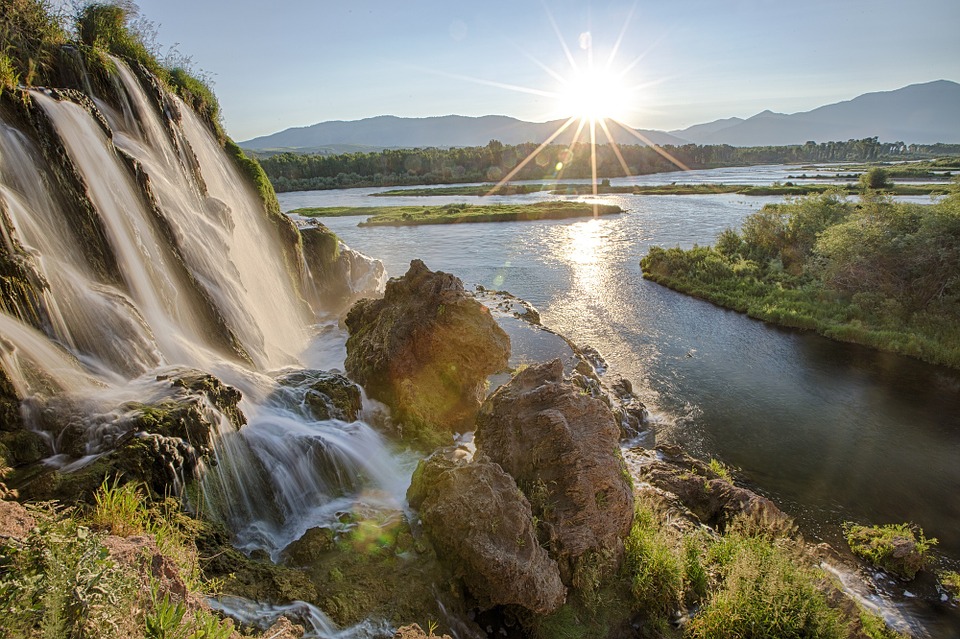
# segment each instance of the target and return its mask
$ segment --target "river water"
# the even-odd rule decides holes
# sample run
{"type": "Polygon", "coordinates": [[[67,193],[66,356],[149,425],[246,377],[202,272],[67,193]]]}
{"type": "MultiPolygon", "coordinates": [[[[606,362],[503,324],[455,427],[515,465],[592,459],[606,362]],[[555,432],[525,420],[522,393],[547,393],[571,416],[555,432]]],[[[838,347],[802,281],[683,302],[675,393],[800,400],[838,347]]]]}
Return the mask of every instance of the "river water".
{"type": "MultiPolygon", "coordinates": [[[[639,262],[650,246],[710,244],[725,227],[737,227],[744,217],[779,198],[730,195],[688,196],[626,196],[602,196],[601,201],[619,204],[627,214],[587,220],[359,228],[357,216],[323,220],[351,247],[383,260],[390,276],[402,275],[412,258],[422,258],[430,268],[453,272],[468,284],[509,291],[537,306],[546,325],[599,350],[615,370],[633,381],[638,393],[654,414],[656,442],[680,442],[700,457],[716,457],[739,470],[738,477],[766,493],[797,518],[808,533],[836,542],[841,521],[879,523],[912,521],[940,540],[939,550],[952,559],[960,558],[960,372],[829,340],[807,333],[780,329],[672,291],[642,279],[639,262]]],[[[426,204],[479,201],[470,197],[369,198],[379,188],[280,194],[284,211],[303,206],[426,204]]],[[[786,179],[796,167],[750,167],[624,178],[612,183],[726,182],[763,184],[786,179]]],[[[529,201],[550,196],[534,194],[490,200],[529,201]]]]}

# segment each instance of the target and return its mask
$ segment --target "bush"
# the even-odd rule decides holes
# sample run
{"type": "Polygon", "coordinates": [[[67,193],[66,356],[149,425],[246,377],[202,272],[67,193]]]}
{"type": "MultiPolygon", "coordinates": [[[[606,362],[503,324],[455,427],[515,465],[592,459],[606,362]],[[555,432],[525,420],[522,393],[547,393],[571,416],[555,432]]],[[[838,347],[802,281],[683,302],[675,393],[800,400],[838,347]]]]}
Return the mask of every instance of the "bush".
{"type": "Polygon", "coordinates": [[[846,636],[846,628],[839,614],[828,606],[825,596],[816,587],[817,578],[812,569],[805,567],[803,559],[763,538],[727,535],[710,549],[708,557],[714,561],[722,577],[722,583],[711,595],[702,609],[693,619],[686,634],[693,639],[725,639],[738,638],[763,639],[839,639],[846,636]]]}

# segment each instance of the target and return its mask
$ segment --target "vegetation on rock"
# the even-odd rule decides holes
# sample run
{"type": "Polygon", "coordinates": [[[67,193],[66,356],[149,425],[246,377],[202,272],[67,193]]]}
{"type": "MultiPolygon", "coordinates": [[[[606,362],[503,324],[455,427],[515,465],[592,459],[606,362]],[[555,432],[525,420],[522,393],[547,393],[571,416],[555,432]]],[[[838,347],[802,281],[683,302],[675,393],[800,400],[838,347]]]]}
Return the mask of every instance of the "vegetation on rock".
{"type": "Polygon", "coordinates": [[[917,573],[927,564],[929,550],[938,543],[936,538],[927,538],[919,527],[908,523],[873,526],[856,525],[849,522],[843,526],[847,542],[852,552],[874,565],[900,578],[908,581],[914,579],[917,573]]]}

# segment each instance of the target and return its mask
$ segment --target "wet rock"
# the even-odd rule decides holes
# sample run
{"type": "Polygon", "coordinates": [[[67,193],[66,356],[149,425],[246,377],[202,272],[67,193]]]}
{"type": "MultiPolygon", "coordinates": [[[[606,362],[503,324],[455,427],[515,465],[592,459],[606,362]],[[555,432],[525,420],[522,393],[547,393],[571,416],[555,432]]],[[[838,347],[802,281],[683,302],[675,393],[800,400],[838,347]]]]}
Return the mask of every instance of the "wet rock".
{"type": "Polygon", "coordinates": [[[753,526],[757,526],[772,533],[784,533],[792,531],[792,520],[771,501],[748,489],[736,486],[728,479],[715,472],[709,465],[686,454],[677,446],[662,446],[657,448],[657,456],[638,467],[637,478],[676,495],[687,508],[703,523],[722,531],[737,518],[745,518],[753,526]]]}
{"type": "Polygon", "coordinates": [[[262,639],[300,639],[304,636],[305,630],[302,625],[295,624],[283,616],[282,616],[261,635],[262,639]]]}
{"type": "Polygon", "coordinates": [[[345,366],[351,377],[363,385],[370,395],[391,407],[395,419],[404,429],[404,436],[437,443],[444,441],[449,433],[471,430],[480,405],[487,376],[506,367],[509,354],[509,339],[485,307],[465,293],[461,281],[453,275],[430,271],[420,260],[414,260],[405,276],[388,281],[384,298],[380,300],[362,300],[353,306],[345,319],[349,334],[345,366]]]}
{"type": "Polygon", "coordinates": [[[419,464],[408,492],[409,505],[419,510],[424,530],[435,546],[439,556],[448,562],[483,608],[505,605],[519,605],[537,614],[549,614],[565,602],[566,591],[560,579],[559,567],[539,544],[535,533],[530,504],[511,477],[496,464],[480,455],[470,463],[447,453],[454,449],[441,449],[419,464]]]}
{"type": "Polygon", "coordinates": [[[296,401],[300,402],[308,414],[317,420],[337,419],[351,422],[357,420],[362,406],[361,388],[342,374],[320,371],[304,370],[282,375],[277,381],[294,392],[296,401]]]}
{"type": "Polygon", "coordinates": [[[303,240],[303,252],[308,271],[304,287],[308,299],[315,311],[339,314],[359,298],[377,296],[386,281],[386,272],[381,261],[366,256],[349,248],[328,228],[315,220],[301,219],[297,225],[303,240]]]}
{"type": "Polygon", "coordinates": [[[242,393],[209,374],[185,369],[158,376],[156,385],[144,392],[153,397],[141,402],[128,402],[106,411],[91,405],[87,399],[60,396],[41,402],[35,399],[28,401],[32,423],[54,444],[58,470],[44,465],[19,470],[12,483],[26,499],[88,500],[104,479],[118,477],[124,482],[135,481],[144,484],[154,497],[175,493],[197,477],[201,461],[208,457],[224,418],[238,429],[247,421],[238,406],[242,393]]]}
{"type": "Polygon", "coordinates": [[[532,504],[534,513],[542,522],[542,539],[547,542],[551,555],[559,562],[566,584],[572,580],[579,559],[587,554],[608,557],[615,566],[622,554],[622,538],[628,534],[633,516],[633,496],[618,444],[619,429],[608,406],[563,379],[563,368],[560,359],[522,370],[484,403],[477,421],[476,448],[514,477],[532,504]]]}
{"type": "Polygon", "coordinates": [[[298,540],[291,543],[283,552],[283,558],[286,563],[295,566],[308,566],[315,562],[318,557],[336,548],[336,534],[332,529],[325,527],[315,527],[307,530],[298,540]]]}

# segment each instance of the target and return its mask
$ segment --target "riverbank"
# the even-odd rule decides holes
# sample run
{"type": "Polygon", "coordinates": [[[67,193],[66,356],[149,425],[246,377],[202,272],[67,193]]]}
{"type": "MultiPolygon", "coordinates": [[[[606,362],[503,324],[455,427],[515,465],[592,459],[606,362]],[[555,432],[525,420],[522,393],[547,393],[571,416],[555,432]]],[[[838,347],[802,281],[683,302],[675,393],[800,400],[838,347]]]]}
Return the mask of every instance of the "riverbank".
{"type": "Polygon", "coordinates": [[[814,331],[829,338],[914,357],[932,363],[960,369],[960,308],[956,300],[960,262],[960,220],[956,195],[930,206],[895,203],[873,193],[858,207],[832,196],[821,196],[783,205],[770,205],[745,220],[739,233],[728,229],[718,237],[715,247],[694,246],[690,249],[652,247],[641,262],[644,277],[659,284],[773,324],[814,331]]]}
{"type": "Polygon", "coordinates": [[[301,208],[289,211],[290,215],[315,218],[355,216],[370,216],[357,226],[408,226],[442,224],[551,220],[619,214],[624,212],[619,206],[578,202],[552,201],[527,204],[501,204],[482,206],[463,204],[451,204],[440,206],[333,207],[301,208]]]}

